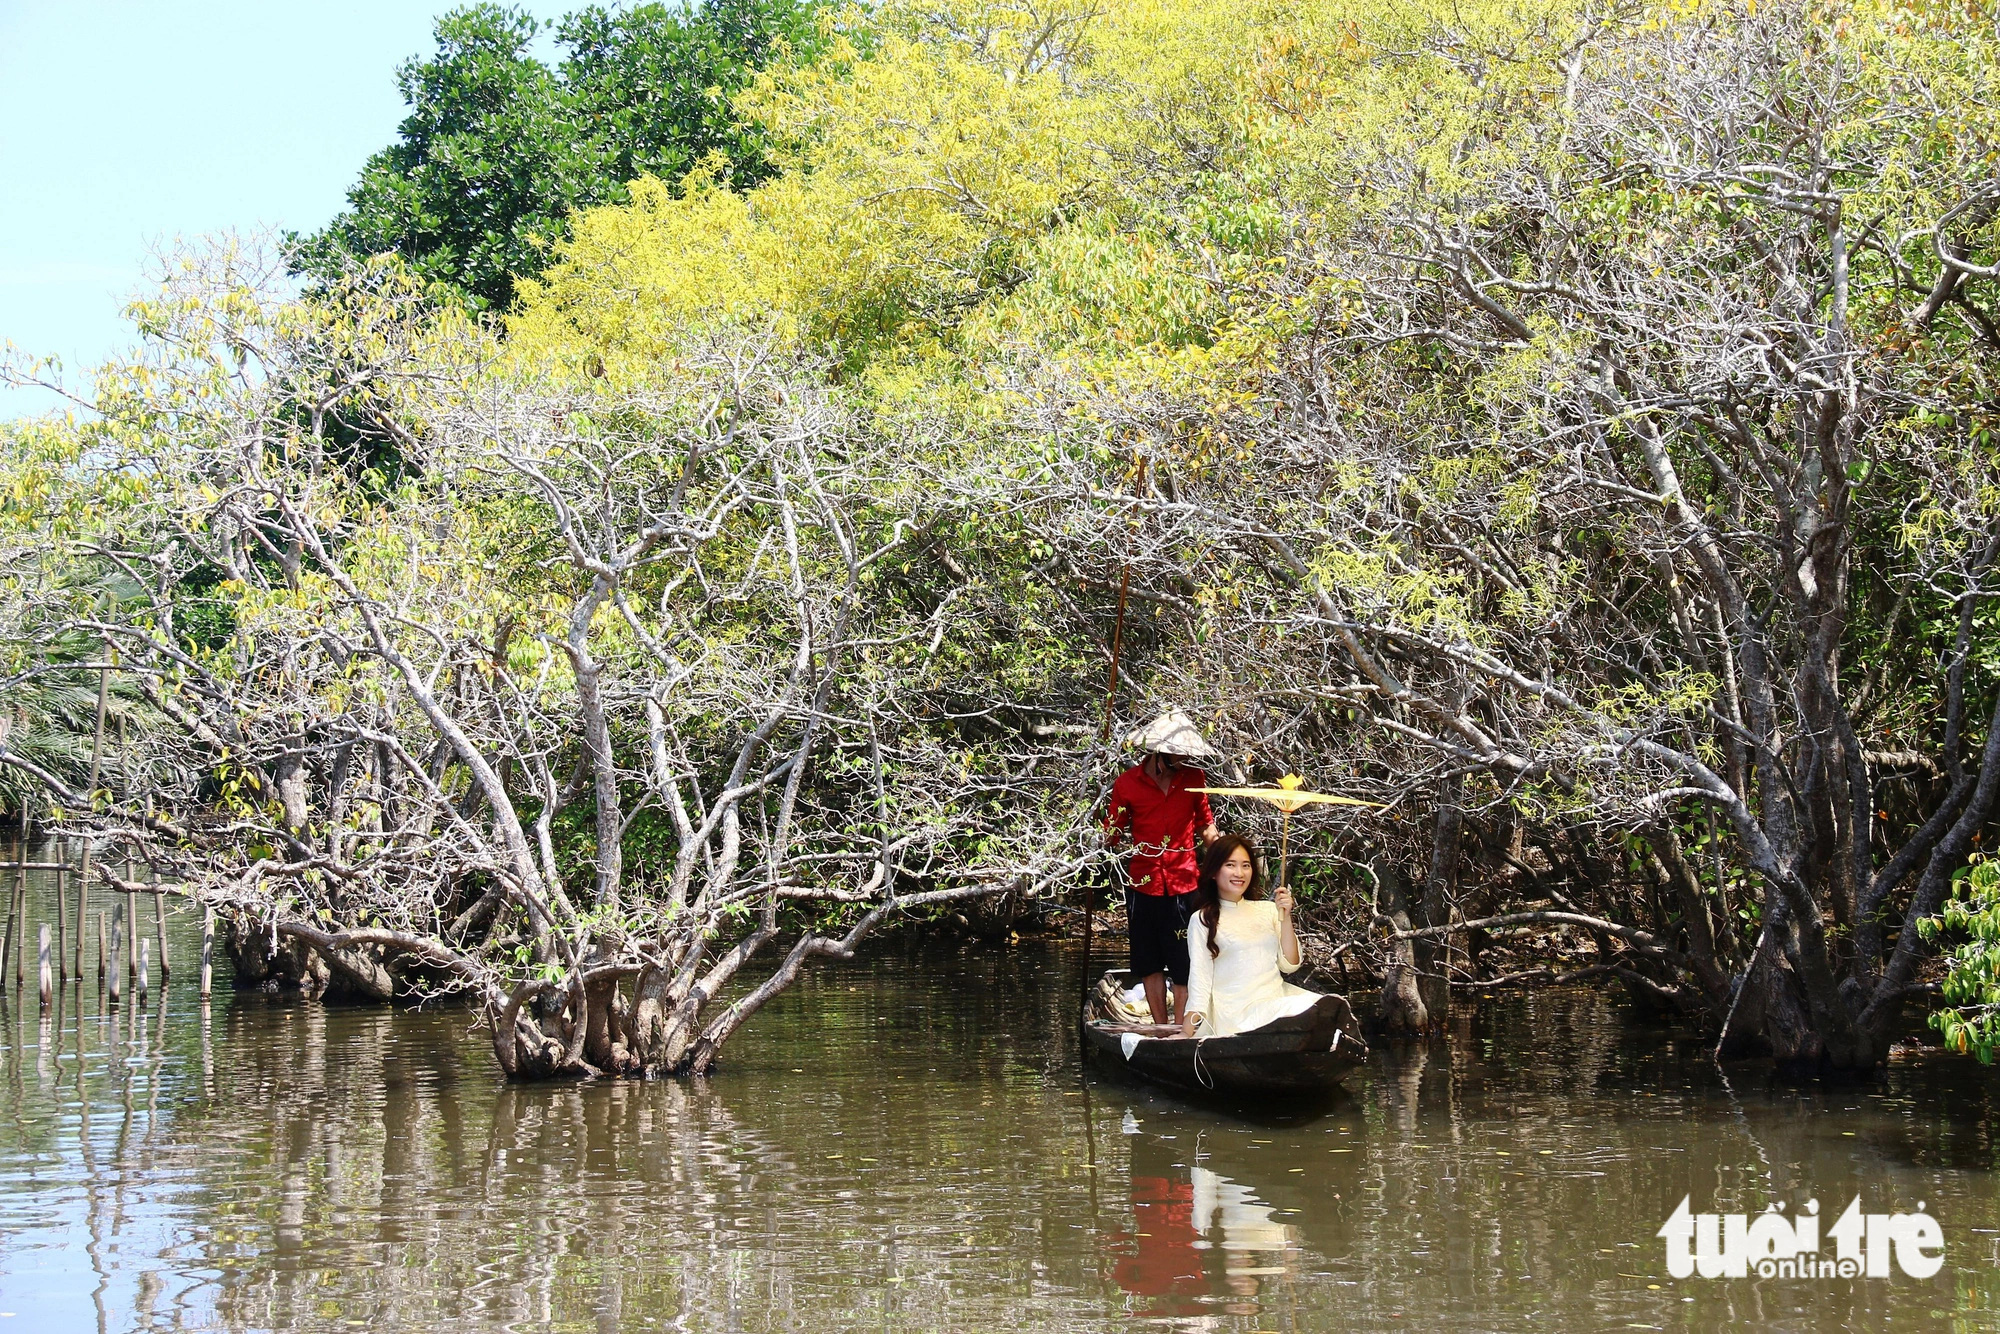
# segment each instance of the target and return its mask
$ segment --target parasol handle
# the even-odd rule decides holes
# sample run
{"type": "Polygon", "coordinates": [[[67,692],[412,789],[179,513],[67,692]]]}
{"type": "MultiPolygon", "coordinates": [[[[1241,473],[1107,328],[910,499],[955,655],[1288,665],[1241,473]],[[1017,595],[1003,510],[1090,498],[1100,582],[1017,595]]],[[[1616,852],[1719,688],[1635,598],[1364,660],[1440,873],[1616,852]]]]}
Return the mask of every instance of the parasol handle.
{"type": "Polygon", "coordinates": [[[1282,887],[1288,883],[1288,838],[1290,810],[1284,808],[1281,825],[1281,857],[1278,884],[1282,887]]]}

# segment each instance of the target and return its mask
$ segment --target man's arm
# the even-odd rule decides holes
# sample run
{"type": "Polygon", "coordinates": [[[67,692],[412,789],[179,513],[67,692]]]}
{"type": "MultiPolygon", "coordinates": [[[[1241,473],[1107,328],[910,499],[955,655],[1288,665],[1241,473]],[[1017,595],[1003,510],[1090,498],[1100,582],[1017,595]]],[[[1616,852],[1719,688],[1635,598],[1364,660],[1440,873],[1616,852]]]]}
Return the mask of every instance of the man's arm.
{"type": "MultiPolygon", "coordinates": [[[[1199,838],[1204,845],[1212,843],[1222,835],[1215,818],[1207,794],[1198,792],[1195,796],[1197,804],[1195,808],[1195,822],[1200,831],[1199,838]]],[[[1202,785],[1206,785],[1205,775],[1202,785]]]]}
{"type": "Polygon", "coordinates": [[[1119,797],[1114,791],[1108,802],[1104,825],[1104,841],[1107,848],[1116,849],[1120,847],[1131,826],[1132,813],[1130,805],[1119,797]]]}

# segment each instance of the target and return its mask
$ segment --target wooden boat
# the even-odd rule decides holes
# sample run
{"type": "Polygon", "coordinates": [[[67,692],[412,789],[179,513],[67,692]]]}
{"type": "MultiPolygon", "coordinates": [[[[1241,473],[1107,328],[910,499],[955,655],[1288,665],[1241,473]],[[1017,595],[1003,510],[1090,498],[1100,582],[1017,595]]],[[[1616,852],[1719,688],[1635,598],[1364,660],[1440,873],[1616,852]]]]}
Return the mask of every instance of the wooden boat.
{"type": "Polygon", "coordinates": [[[1173,1035],[1179,1031],[1130,1022],[1118,999],[1131,984],[1127,971],[1114,969],[1101,979],[1083,1024],[1085,1048],[1103,1063],[1155,1084],[1195,1096],[1228,1097],[1239,1095],[1297,1098],[1328,1094],[1349,1070],[1367,1058],[1368,1050],[1346,999],[1326,994],[1308,1010],[1233,1036],[1192,1039],[1173,1035]]]}

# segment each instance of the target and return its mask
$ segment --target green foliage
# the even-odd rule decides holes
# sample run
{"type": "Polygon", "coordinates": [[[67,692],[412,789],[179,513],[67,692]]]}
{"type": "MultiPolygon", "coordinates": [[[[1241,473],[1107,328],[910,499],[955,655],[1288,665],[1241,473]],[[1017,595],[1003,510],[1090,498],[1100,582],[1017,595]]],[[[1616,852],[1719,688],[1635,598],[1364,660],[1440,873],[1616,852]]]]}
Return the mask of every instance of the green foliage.
{"type": "Polygon", "coordinates": [[[1925,938],[1934,941],[1946,932],[1962,933],[1968,938],[1945,954],[1949,971],[1941,987],[1948,1006],[1930,1015],[1929,1025],[1941,1034],[1947,1047],[1962,1053],[1970,1052],[1983,1063],[1991,1064],[2000,1045],[2000,862],[1982,857],[1954,875],[1954,893],[1939,915],[1918,924],[1925,938]]]}
{"type": "MultiPolygon", "coordinates": [[[[115,742],[122,725],[140,733],[158,721],[129,677],[122,673],[103,674],[85,664],[105,661],[105,644],[87,634],[51,625],[45,617],[34,615],[0,641],[0,661],[17,671],[0,694],[0,739],[9,753],[56,777],[73,793],[88,789],[101,675],[105,689],[107,743],[98,754],[98,792],[122,790],[133,777],[115,742]]],[[[0,765],[0,810],[13,817],[25,807],[32,813],[48,805],[48,795],[26,770],[0,765]]],[[[120,578],[90,578],[94,571],[73,566],[74,583],[63,591],[84,605],[108,609],[131,591],[120,578]]]]}
{"type": "MultiPolygon", "coordinates": [[[[354,188],[351,211],[297,252],[323,286],[275,322],[286,346],[322,348],[293,382],[263,465],[301,478],[360,588],[389,606],[428,600],[426,631],[470,649],[460,682],[499,679],[555,716],[572,680],[558,643],[580,584],[548,494],[498,479],[509,451],[573,489],[607,458],[632,495],[706,516],[700,541],[631,570],[588,638],[614,672],[671,654],[677,773],[727,773],[735,691],[797,643],[789,584],[842,585],[841,547],[872,553],[838,603],[872,624],[838,665],[825,716],[867,721],[901,709],[903,750],[877,761],[858,733],[822,744],[799,791],[826,842],[813,870],[871,859],[900,778],[950,778],[927,835],[934,871],[987,858],[1018,794],[996,778],[1094,736],[1118,603],[1122,707],[1165,697],[1199,711],[1238,761],[1377,783],[1400,804],[1373,832],[1410,848],[1437,754],[1405,742],[1442,715],[1398,704],[1386,742],[1355,725],[1395,683],[1363,681],[1327,627],[1365,634],[1408,689],[1451,702],[1450,754],[1520,753],[1505,799],[1544,825],[1678,819],[1632,741],[1661,738],[1734,782],[1759,810],[1779,789],[1729,752],[1741,647],[1685,533],[1699,519],[1727,531],[1733,582],[1756,607],[1797,602],[1800,509],[1823,505],[1849,606],[1804,626],[1775,613],[1766,649],[1788,674],[1810,629],[1848,636],[1828,668],[1865,750],[1906,756],[1940,748],[1943,676],[1998,495],[1989,282],[1917,329],[1940,216],[1985,191],[1998,59],[1990,37],[1884,0],[1856,5],[1807,44],[1804,7],[1703,4],[1611,12],[1569,3],[1154,0],[894,0],[822,13],[806,0],[711,0],[690,9],[583,10],[553,29],[563,60],[537,60],[535,22],[491,4],[448,15],[434,56],[401,71],[412,115],[354,188]],[[1782,325],[1789,365],[1833,317],[1770,266],[1821,243],[1761,196],[1782,173],[1705,167],[1715,106],[1783,107],[1799,88],[1842,87],[1821,118],[1845,163],[1824,185],[1865,228],[1842,243],[1853,307],[1830,347],[1855,350],[1868,397],[1835,463],[1800,457],[1802,382],[1759,351],[1782,325]],[[505,350],[477,327],[462,350],[415,329],[406,353],[346,256],[387,251],[475,306],[509,312],[505,350]],[[787,537],[775,517],[803,471],[832,491],[838,526],[787,537]],[[706,381],[720,364],[787,367],[783,390],[753,404],[706,381]],[[510,418],[467,407],[513,378],[535,408],[510,418]],[[775,472],[744,473],[758,437],[801,442],[775,472]],[[1935,104],[1964,108],[1962,125],[1908,113],[1935,104]],[[1657,442],[1678,480],[1659,481],[1645,447],[1657,442]],[[1144,458],[1148,508],[1126,506],[1144,458]]],[[[174,615],[182,642],[207,661],[297,636],[330,599],[320,568],[240,541],[232,581],[182,569],[174,615]]],[[[189,400],[135,411],[17,483],[32,498],[121,441],[134,465],[104,482],[106,506],[155,504],[210,540],[242,459],[220,450],[180,498],[156,496],[154,449],[251,436],[189,400]]],[[[1983,863],[1931,930],[1969,931],[1939,1023],[1951,1045],[1989,1057],[2000,1025],[2000,904],[1983,863]]],[[[1736,836],[1698,819],[1679,829],[1724,933],[1754,941],[1767,903],[1736,836]]],[[[630,788],[624,870],[651,885],[679,851],[677,827],[630,788]]],[[[601,849],[586,798],[554,819],[550,874],[583,898],[601,849]]],[[[1967,717],[1983,717],[2000,673],[2000,611],[1974,606],[1967,717]]],[[[1883,833],[1920,824],[1931,799],[1917,782],[1878,773],[1883,833]]],[[[610,738],[630,784],[652,761],[630,694],[610,738]]],[[[340,658],[301,689],[339,709],[373,689],[340,658]]],[[[206,391],[225,395],[235,341],[198,332],[206,391]]],[[[1961,212],[1967,262],[1992,267],[2000,223],[1961,212]]],[[[1762,144],[1791,113],[1767,112],[1742,132],[1762,144]]],[[[1055,798],[1035,817],[1053,828],[1078,814],[1055,798]]],[[[548,755],[557,776],[578,757],[566,737],[548,755]]],[[[744,808],[763,837],[775,793],[744,808]]],[[[229,519],[255,538],[270,505],[229,519]]]]}
{"type": "Polygon", "coordinates": [[[371,158],[348,195],[349,209],[316,235],[291,238],[298,270],[328,280],[354,258],[394,251],[424,277],[448,287],[477,309],[504,309],[512,303],[516,278],[539,273],[576,209],[625,200],[625,184],[644,174],[676,179],[704,160],[718,161],[722,180],[740,189],[768,174],[764,137],[740,123],[729,101],[765,62],[782,52],[808,58],[818,43],[815,6],[808,0],[706,0],[689,10],[656,3],[620,12],[593,4],[554,25],[554,38],[567,56],[552,69],[529,50],[544,26],[517,10],[486,2],[455,10],[437,21],[435,56],[407,61],[396,78],[409,110],[394,143],[371,158]]]}
{"type": "Polygon", "coordinates": [[[211,565],[204,565],[179,582],[175,588],[174,611],[175,626],[183,643],[193,649],[212,652],[221,649],[236,631],[237,621],[230,599],[221,593],[225,573],[211,565]]]}

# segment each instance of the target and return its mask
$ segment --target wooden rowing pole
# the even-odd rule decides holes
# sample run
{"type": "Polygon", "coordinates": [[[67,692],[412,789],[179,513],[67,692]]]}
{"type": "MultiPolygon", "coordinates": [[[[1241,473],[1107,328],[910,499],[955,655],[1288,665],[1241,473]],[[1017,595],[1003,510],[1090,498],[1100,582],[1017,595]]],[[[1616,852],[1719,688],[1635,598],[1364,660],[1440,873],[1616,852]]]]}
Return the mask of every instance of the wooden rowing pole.
{"type": "MultiPolygon", "coordinates": [[[[1108,744],[1111,738],[1115,713],[1115,700],[1128,598],[1133,539],[1140,518],[1136,515],[1128,532],[1126,557],[1122,564],[1111,649],[1105,709],[1100,741],[1108,744]]],[[[1084,937],[1079,1006],[1079,1029],[1087,1022],[1092,982],[1091,971],[1094,942],[1094,885],[1087,881],[1084,890],[1084,937]]],[[[1147,460],[1134,449],[1135,495],[1143,495],[1147,460]]]]}

